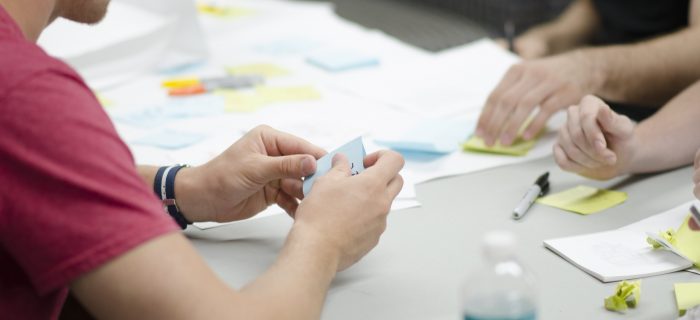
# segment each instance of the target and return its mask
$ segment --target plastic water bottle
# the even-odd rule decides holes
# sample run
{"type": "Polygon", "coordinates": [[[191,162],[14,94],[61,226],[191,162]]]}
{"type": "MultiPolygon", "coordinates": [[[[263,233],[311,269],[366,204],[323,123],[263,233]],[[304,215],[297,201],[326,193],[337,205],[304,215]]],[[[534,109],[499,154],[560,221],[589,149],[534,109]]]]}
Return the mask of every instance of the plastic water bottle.
{"type": "Polygon", "coordinates": [[[481,269],[469,276],[462,289],[462,314],[464,320],[536,320],[536,295],[533,276],[516,258],[516,238],[511,232],[498,231],[488,233],[483,240],[483,253],[486,263],[481,269]]]}

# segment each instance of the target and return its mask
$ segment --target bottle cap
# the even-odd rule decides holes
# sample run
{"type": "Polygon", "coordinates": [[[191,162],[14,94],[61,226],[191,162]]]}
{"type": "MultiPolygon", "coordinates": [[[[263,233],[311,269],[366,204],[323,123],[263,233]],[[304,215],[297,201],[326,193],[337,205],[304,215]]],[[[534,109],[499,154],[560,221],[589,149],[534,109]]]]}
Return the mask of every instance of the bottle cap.
{"type": "Polygon", "coordinates": [[[488,258],[497,260],[511,257],[515,254],[516,244],[516,237],[512,232],[499,230],[500,231],[491,231],[486,234],[483,239],[483,254],[488,258]]]}

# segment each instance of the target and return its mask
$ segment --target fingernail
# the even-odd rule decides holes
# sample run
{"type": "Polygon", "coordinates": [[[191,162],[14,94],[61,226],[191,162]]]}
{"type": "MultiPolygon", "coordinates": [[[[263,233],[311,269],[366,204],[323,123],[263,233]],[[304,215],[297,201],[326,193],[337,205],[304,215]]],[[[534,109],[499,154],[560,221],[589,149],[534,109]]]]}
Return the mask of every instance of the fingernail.
{"type": "Polygon", "coordinates": [[[523,139],[528,140],[532,139],[532,135],[533,136],[531,132],[529,131],[527,131],[522,135],[523,139]]]}
{"type": "Polygon", "coordinates": [[[313,160],[309,157],[305,157],[302,161],[301,163],[302,169],[302,174],[305,176],[311,175],[311,174],[315,173],[315,164],[313,160]]]}
{"type": "Polygon", "coordinates": [[[483,129],[479,128],[477,128],[475,134],[477,135],[475,136],[482,137],[483,137],[484,133],[483,129]]]}

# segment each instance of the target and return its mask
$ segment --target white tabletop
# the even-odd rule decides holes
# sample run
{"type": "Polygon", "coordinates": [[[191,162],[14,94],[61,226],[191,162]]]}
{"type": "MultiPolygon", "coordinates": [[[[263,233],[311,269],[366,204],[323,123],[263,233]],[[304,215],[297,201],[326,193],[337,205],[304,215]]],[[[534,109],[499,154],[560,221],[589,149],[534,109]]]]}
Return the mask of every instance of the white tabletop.
{"type": "MultiPolygon", "coordinates": [[[[534,161],[426,183],[418,186],[416,191],[423,207],[394,212],[390,215],[388,228],[378,247],[357,265],[338,275],[329,292],[322,319],[459,319],[458,289],[469,272],[481,265],[480,240],[485,231],[496,229],[513,230],[519,237],[521,259],[537,276],[539,291],[539,319],[608,319],[623,318],[646,319],[671,319],[676,315],[673,283],[700,281],[700,276],[686,272],[681,272],[643,279],[641,301],[638,307],[621,316],[603,309],[603,299],[614,292],[615,283],[604,284],[544,248],[541,241],[547,239],[614,229],[666,210],[692,198],[692,168],[688,167],[660,174],[603,182],[590,181],[558,170],[550,157],[534,161]],[[613,188],[629,193],[629,198],[624,204],[590,216],[583,216],[536,204],[522,221],[515,221],[510,218],[512,209],[538,175],[549,170],[553,193],[581,184],[613,188]]],[[[235,287],[240,287],[253,279],[270,265],[281,247],[291,222],[287,216],[275,216],[204,231],[188,231],[194,245],[223,280],[235,287]]]]}

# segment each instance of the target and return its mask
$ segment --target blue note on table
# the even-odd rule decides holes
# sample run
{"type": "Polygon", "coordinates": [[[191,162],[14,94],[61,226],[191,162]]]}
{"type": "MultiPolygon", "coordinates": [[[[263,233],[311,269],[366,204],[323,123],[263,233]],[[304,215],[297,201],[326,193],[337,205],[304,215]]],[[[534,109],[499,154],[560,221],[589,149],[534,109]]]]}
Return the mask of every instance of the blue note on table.
{"type": "Polygon", "coordinates": [[[419,121],[397,136],[374,140],[378,144],[383,145],[398,151],[406,151],[439,154],[445,154],[453,152],[460,148],[460,144],[472,134],[475,127],[474,120],[466,118],[441,118],[437,119],[429,119],[419,121]]]}
{"type": "Polygon", "coordinates": [[[317,161],[317,166],[316,173],[305,178],[303,184],[303,192],[305,196],[309,193],[316,178],[325,175],[332,167],[332,159],[338,153],[343,154],[347,157],[350,164],[352,176],[358,174],[364,171],[364,160],[366,153],[361,137],[358,137],[326,155],[317,161]]]}
{"type": "Polygon", "coordinates": [[[203,134],[177,131],[168,129],[164,129],[152,133],[135,140],[131,143],[138,145],[142,145],[155,147],[163,149],[181,149],[197,143],[205,139],[207,137],[203,134]]]}
{"type": "Polygon", "coordinates": [[[226,103],[225,98],[219,95],[209,94],[204,94],[195,96],[185,97],[169,98],[163,103],[134,110],[129,110],[112,115],[116,121],[133,126],[150,128],[162,125],[174,119],[189,118],[220,115],[225,113],[226,103]]]}
{"type": "Polygon", "coordinates": [[[378,58],[362,53],[349,50],[343,50],[338,49],[320,52],[309,55],[306,60],[309,63],[315,66],[330,72],[339,72],[358,68],[374,66],[378,65],[380,62],[378,58]]]}

